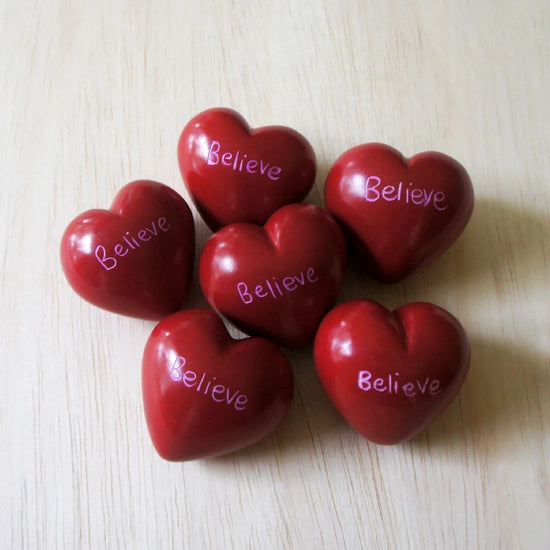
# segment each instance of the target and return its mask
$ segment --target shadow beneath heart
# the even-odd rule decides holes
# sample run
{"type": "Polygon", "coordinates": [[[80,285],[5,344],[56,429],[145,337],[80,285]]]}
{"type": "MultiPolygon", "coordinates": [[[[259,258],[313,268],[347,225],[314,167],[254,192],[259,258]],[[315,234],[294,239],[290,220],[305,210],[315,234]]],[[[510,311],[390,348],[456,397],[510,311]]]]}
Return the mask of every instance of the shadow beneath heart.
{"type": "Polygon", "coordinates": [[[542,214],[499,199],[477,198],[472,217],[464,232],[446,252],[431,264],[397,283],[383,284],[367,275],[352,251],[348,254],[348,267],[345,285],[339,300],[343,301],[358,297],[367,297],[377,301],[392,309],[410,301],[426,301],[439,304],[468,296],[473,303],[489,294],[519,292],[534,285],[545,288],[550,277],[550,252],[546,244],[550,229],[550,218],[542,214]]]}
{"type": "Polygon", "coordinates": [[[317,173],[315,183],[303,202],[317,206],[321,208],[325,208],[324,195],[325,183],[330,169],[333,163],[323,158],[319,158],[317,162],[317,173]]]}
{"type": "Polygon", "coordinates": [[[529,348],[508,342],[498,342],[472,339],[472,359],[469,373],[461,392],[445,412],[439,417],[423,432],[406,444],[416,449],[435,448],[443,446],[453,449],[458,445],[488,454],[506,453],[526,441],[535,442],[540,440],[549,429],[550,413],[550,358],[529,348]]]}
{"type": "Polygon", "coordinates": [[[193,275],[189,291],[189,295],[184,309],[201,308],[211,309],[203,294],[200,286],[199,273],[199,264],[200,254],[204,246],[213,233],[205,223],[197,212],[194,212],[195,226],[196,230],[195,241],[196,248],[195,253],[195,257],[193,269],[193,275]]]}
{"type": "Polygon", "coordinates": [[[425,271],[425,285],[436,289],[443,284],[459,284],[468,289],[479,288],[489,285],[499,288],[519,285],[523,287],[535,284],[546,285],[550,271],[550,252],[547,248],[546,244],[550,230],[550,218],[543,214],[497,198],[484,198],[477,200],[471,220],[463,234],[447,252],[425,271]]]}
{"type": "Polygon", "coordinates": [[[312,356],[312,346],[295,350],[284,350],[293,368],[295,385],[294,398],[287,414],[276,431],[255,444],[231,454],[207,460],[209,467],[223,466],[236,460],[268,461],[274,458],[280,463],[295,462],[308,454],[309,460],[318,453],[322,454],[324,446],[333,438],[338,438],[350,429],[329,400],[322,387],[316,373],[312,356]]]}

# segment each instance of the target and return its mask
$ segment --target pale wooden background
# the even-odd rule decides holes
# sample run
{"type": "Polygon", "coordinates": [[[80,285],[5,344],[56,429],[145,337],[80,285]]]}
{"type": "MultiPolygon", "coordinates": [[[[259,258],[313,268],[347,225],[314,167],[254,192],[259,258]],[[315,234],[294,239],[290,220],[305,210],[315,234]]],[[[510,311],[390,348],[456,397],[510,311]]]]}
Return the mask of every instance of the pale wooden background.
{"type": "MultiPolygon", "coordinates": [[[[0,415],[0,548],[374,549],[550,549],[550,272],[550,10],[546,0],[424,1],[246,1],[0,0],[0,184],[2,281],[0,415]],[[350,271],[341,299],[367,295],[392,308],[408,301],[428,300],[457,315],[470,334],[473,352],[470,376],[457,401],[426,432],[407,444],[384,448],[367,443],[346,426],[329,403],[315,377],[310,348],[290,353],[298,387],[291,411],[277,433],[249,449],[221,459],[180,464],[165,463],[153,452],[143,419],[140,389],[141,352],[153,324],[121,317],[93,308],[79,299],[65,283],[58,260],[59,239],[66,224],[83,209],[108,206],[118,188],[136,178],[162,180],[186,196],[176,164],[176,143],[183,125],[200,110],[221,105],[238,109],[253,125],[286,124],[305,134],[318,154],[320,174],[308,201],[320,205],[328,165],[348,147],[370,141],[385,141],[409,155],[431,148],[456,157],[470,172],[476,191],[476,208],[471,222],[458,242],[432,266],[396,286],[382,286],[350,271]]],[[[197,220],[199,246],[210,232],[197,220]]],[[[196,283],[190,305],[204,305],[196,283]]]]}

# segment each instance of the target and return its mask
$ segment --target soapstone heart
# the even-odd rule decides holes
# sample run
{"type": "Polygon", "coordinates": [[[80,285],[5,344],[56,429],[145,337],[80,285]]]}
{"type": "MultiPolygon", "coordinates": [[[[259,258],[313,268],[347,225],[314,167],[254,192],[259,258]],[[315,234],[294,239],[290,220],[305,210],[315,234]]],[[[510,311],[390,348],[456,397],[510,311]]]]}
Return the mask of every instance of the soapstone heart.
{"type": "Polygon", "coordinates": [[[275,211],[264,226],[244,223],[231,224],[214,233],[204,246],[199,261],[199,272],[201,288],[210,305],[246,333],[268,337],[283,347],[296,347],[312,342],[319,322],[335,301],[343,281],[345,265],[345,239],[335,220],[323,209],[308,204],[292,204],[275,211]]]}
{"type": "Polygon", "coordinates": [[[293,129],[283,126],[266,126],[252,130],[241,115],[233,110],[225,108],[213,108],[200,113],[190,120],[183,129],[178,144],[178,159],[183,181],[199,213],[212,231],[234,222],[247,222],[263,225],[274,211],[286,204],[300,202],[312,188],[316,173],[316,159],[314,151],[306,138],[293,129]]]}
{"type": "Polygon", "coordinates": [[[112,312],[143,319],[158,320],[181,309],[186,301],[191,281],[195,248],[195,231],[192,213],[185,200],[170,187],[154,181],[140,180],[124,185],[117,194],[109,210],[97,209],[88,210],[76,217],[68,226],[62,236],[60,250],[62,268],[69,283],[80,296],[92,304],[112,312]]]}
{"type": "Polygon", "coordinates": [[[438,152],[424,152],[407,159],[394,149],[384,144],[370,143],[352,148],[341,155],[329,170],[325,186],[325,206],[341,224],[359,258],[372,276],[383,282],[396,282],[434,261],[457,239],[469,221],[474,206],[474,195],[470,178],[462,165],[450,157],[438,152]]]}
{"type": "Polygon", "coordinates": [[[466,332],[455,317],[440,307],[423,302],[408,303],[391,312],[376,302],[365,299],[357,299],[342,303],[329,312],[320,325],[314,341],[314,360],[319,378],[328,396],[338,411],[357,432],[370,441],[380,444],[395,444],[413,437],[425,428],[445,410],[460,390],[468,371],[470,359],[470,349],[466,332]]]}
{"type": "Polygon", "coordinates": [[[144,349],[142,367],[142,388],[145,418],[153,444],[160,456],[169,461],[184,461],[219,456],[244,448],[262,439],[275,430],[284,417],[291,403],[293,392],[293,375],[288,361],[280,349],[270,341],[260,338],[246,338],[236,341],[229,335],[221,319],[211,310],[192,309],[176,313],[164,319],[153,329],[144,349]]]}

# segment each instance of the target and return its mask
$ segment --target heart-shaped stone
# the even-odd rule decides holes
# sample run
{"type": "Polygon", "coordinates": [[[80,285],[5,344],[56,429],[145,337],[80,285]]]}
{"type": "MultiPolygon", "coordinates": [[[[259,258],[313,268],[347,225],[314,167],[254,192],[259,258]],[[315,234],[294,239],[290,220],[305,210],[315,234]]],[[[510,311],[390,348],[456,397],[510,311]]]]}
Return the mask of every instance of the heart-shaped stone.
{"type": "Polygon", "coordinates": [[[270,341],[259,338],[232,339],[221,320],[213,311],[196,309],[178,312],[164,319],[153,330],[145,346],[142,368],[142,387],[145,417],[154,446],[161,457],[173,461],[184,461],[227,454],[255,443],[275,430],[282,420],[291,403],[293,392],[293,378],[291,368],[284,354],[270,341]]]}
{"type": "Polygon", "coordinates": [[[314,345],[314,360],[320,380],[333,404],[352,427],[368,440],[380,444],[395,444],[415,436],[444,411],[458,393],[466,377],[470,360],[470,349],[466,333],[456,318],[440,307],[423,302],[409,303],[392,312],[372,300],[358,299],[341,304],[333,309],[323,320],[316,335],[314,345]]]}
{"type": "Polygon", "coordinates": [[[246,333],[268,337],[284,347],[295,347],[312,342],[319,322],[335,301],[343,280],[345,263],[345,243],[343,235],[335,220],[323,209],[307,204],[286,205],[275,212],[263,227],[255,224],[238,223],[227,226],[212,235],[203,248],[199,262],[200,283],[204,294],[211,306],[246,333]]]}
{"type": "Polygon", "coordinates": [[[234,222],[246,222],[263,225],[272,213],[283,205],[301,201],[309,192],[314,182],[316,173],[316,156],[310,144],[299,132],[284,126],[269,126],[252,129],[239,113],[225,108],[214,108],[200,113],[190,120],[181,133],[178,146],[178,160],[184,183],[198,211],[210,228],[214,230],[234,222]]]}
{"type": "Polygon", "coordinates": [[[325,187],[325,206],[340,222],[370,274],[384,282],[394,282],[429,264],[442,254],[458,237],[466,226],[473,210],[474,196],[471,181],[464,167],[452,158],[438,152],[425,152],[408,159],[389,146],[377,143],[369,143],[352,148],[339,157],[329,171],[325,187]]]}
{"type": "Polygon", "coordinates": [[[158,182],[140,180],[125,185],[117,194],[109,210],[95,209],[84,212],[70,223],[62,236],[60,250],[62,267],[69,283],[80,296],[94,305],[119,314],[145,319],[158,320],[182,308],[187,297],[193,270],[195,243],[195,231],[191,210],[183,198],[171,188],[158,182]]]}

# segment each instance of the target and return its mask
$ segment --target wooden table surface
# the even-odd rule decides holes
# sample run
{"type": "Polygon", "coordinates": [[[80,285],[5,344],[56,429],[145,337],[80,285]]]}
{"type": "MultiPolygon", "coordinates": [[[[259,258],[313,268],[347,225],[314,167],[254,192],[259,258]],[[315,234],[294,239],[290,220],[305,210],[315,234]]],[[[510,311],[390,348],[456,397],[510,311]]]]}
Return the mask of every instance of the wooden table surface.
{"type": "MultiPolygon", "coordinates": [[[[129,1],[2,0],[0,7],[0,184],[2,280],[0,415],[0,548],[365,549],[550,549],[550,145],[550,8],[545,0],[428,1],[404,3],[396,0],[296,1],[129,1]],[[154,323],[117,316],[88,305],[71,290],[61,271],[58,251],[61,234],[70,220],[85,209],[108,206],[117,190],[131,180],[146,178],[164,182],[187,198],[176,162],[176,142],[185,123],[198,112],[213,106],[233,107],[253,125],[282,124],[298,129],[312,144],[318,157],[318,177],[307,202],[322,206],[324,181],[330,165],[347,148],[370,141],[386,142],[408,155],[434,149],[455,157],[467,168],[475,187],[476,205],[470,224],[455,244],[431,266],[395,285],[383,285],[351,270],[339,300],[368,296],[391,308],[420,299],[438,304],[457,316],[469,333],[472,350],[471,370],[459,397],[426,431],[408,443],[385,447],[371,444],[348,427],[325,396],[314,369],[310,347],[288,353],[297,386],[291,409],[278,431],[252,447],[223,458],[171,464],[158,457],[151,444],[143,416],[140,381],[142,350],[154,323]]],[[[195,212],[199,248],[211,234],[195,212]]],[[[195,278],[189,306],[205,305],[195,278]]]]}

